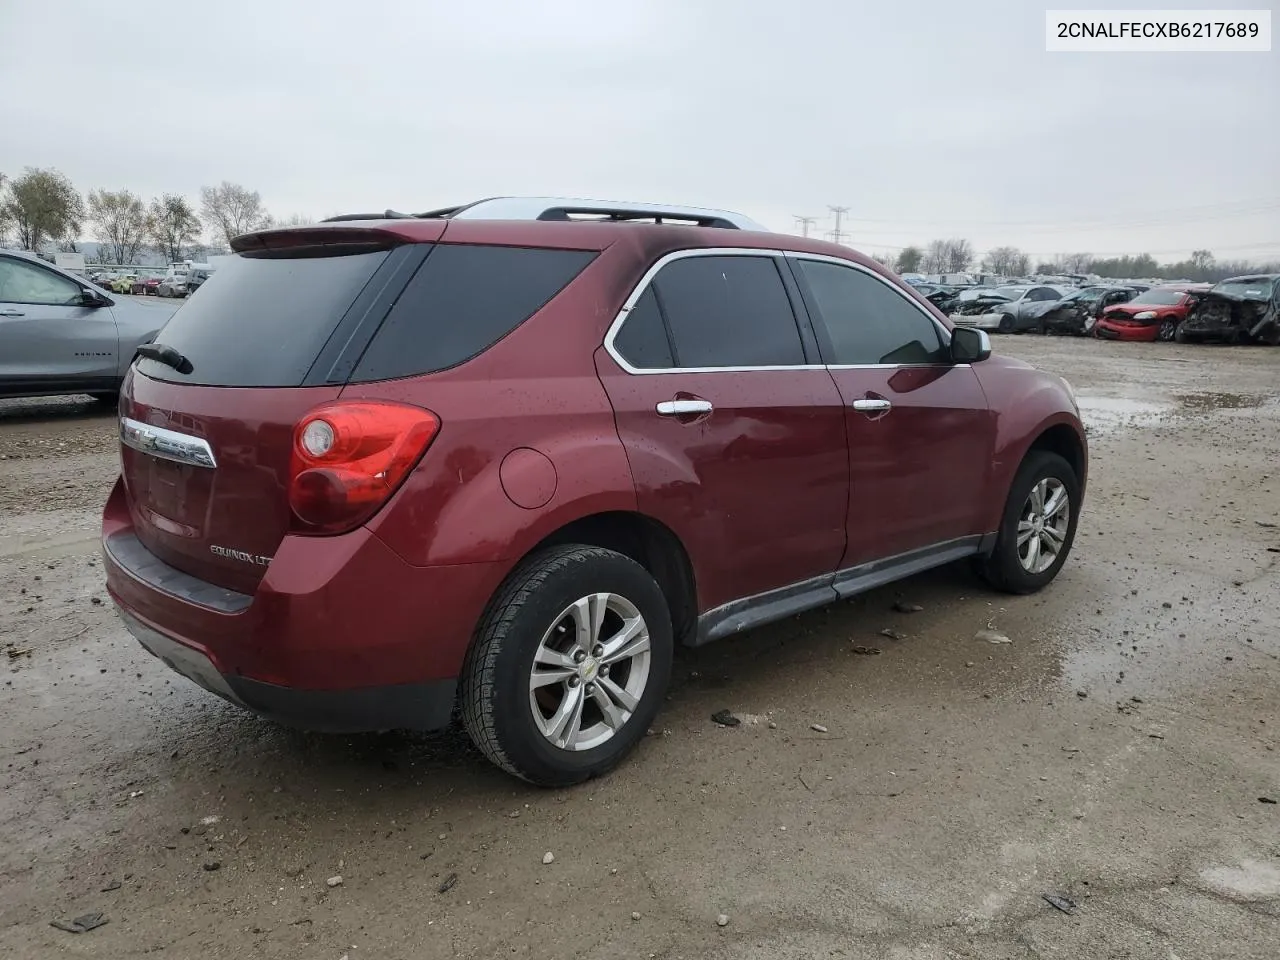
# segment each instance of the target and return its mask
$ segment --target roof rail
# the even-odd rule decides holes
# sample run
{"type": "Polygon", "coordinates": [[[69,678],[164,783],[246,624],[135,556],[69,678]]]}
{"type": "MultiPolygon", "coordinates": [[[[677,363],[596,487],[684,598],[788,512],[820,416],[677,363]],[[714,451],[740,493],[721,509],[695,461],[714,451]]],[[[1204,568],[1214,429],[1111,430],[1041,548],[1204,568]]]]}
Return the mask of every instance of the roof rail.
{"type": "Polygon", "coordinates": [[[672,205],[605,201],[571,198],[533,197],[494,197],[467,204],[414,214],[405,214],[390,210],[382,214],[350,214],[328,218],[325,222],[367,219],[402,219],[407,217],[429,219],[520,220],[555,221],[590,220],[612,222],[629,222],[682,223],[705,227],[768,232],[767,228],[740,214],[729,211],[672,205]]]}

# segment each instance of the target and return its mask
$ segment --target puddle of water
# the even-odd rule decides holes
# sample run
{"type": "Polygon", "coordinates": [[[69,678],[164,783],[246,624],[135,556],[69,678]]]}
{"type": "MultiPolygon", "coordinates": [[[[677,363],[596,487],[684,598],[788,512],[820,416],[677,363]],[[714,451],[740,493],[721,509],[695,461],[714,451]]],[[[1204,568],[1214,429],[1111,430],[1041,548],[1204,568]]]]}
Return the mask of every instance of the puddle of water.
{"type": "Polygon", "coordinates": [[[1175,409],[1172,403],[1150,400],[1142,400],[1123,397],[1102,397],[1080,395],[1077,400],[1083,421],[1090,432],[1111,432],[1123,427],[1152,423],[1175,409]]]}
{"type": "Polygon", "coordinates": [[[1213,392],[1178,395],[1175,399],[1181,409],[1192,413],[1212,413],[1220,411],[1229,411],[1253,409],[1262,406],[1266,400],[1264,396],[1255,395],[1213,392]]]}

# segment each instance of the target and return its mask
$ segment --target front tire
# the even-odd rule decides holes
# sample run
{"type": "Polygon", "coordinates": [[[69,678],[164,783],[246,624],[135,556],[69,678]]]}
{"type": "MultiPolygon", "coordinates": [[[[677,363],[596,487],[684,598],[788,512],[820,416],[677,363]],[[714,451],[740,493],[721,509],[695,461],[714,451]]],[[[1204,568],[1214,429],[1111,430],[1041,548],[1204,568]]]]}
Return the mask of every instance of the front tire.
{"type": "Polygon", "coordinates": [[[674,644],[671,617],[662,589],[646,569],[624,555],[598,547],[571,545],[551,548],[530,558],[513,572],[491,601],[463,665],[461,703],[463,723],[470,737],[490,761],[512,775],[541,786],[562,787],[578,783],[612,769],[635,747],[655,718],[668,686],[674,644]]]}
{"type": "Polygon", "coordinates": [[[979,573],[992,587],[1009,593],[1026,594],[1040,590],[1055,578],[1065,562],[1074,540],[1081,500],[1080,482],[1070,464],[1060,455],[1046,451],[1033,451],[1025,458],[1012,484],[993,552],[979,562],[979,573]]]}
{"type": "Polygon", "coordinates": [[[1156,339],[1161,342],[1173,342],[1177,336],[1178,326],[1177,319],[1169,318],[1161,322],[1158,330],[1156,339]]]}
{"type": "Polygon", "coordinates": [[[1014,320],[1011,315],[1003,315],[998,325],[997,332],[1004,334],[1008,334],[1014,332],[1014,320]]]}

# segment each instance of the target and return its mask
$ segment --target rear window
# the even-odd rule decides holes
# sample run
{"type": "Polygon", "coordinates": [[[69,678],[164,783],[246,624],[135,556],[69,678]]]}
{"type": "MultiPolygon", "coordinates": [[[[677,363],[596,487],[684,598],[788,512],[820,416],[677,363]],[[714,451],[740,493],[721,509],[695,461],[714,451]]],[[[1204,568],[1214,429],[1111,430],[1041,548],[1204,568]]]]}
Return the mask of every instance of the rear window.
{"type": "Polygon", "coordinates": [[[585,268],[597,254],[590,252],[556,249],[444,244],[436,246],[402,292],[360,360],[351,378],[353,382],[393,379],[440,371],[457,365],[483,352],[538,311],[585,268]]]}
{"type": "Polygon", "coordinates": [[[341,318],[389,254],[385,250],[343,256],[290,258],[233,256],[201,284],[199,294],[186,302],[156,337],[157,342],[173,348],[190,360],[193,372],[183,375],[170,366],[146,358],[139,361],[138,371],[155,379],[203,385],[256,387],[300,385],[341,318]]]}

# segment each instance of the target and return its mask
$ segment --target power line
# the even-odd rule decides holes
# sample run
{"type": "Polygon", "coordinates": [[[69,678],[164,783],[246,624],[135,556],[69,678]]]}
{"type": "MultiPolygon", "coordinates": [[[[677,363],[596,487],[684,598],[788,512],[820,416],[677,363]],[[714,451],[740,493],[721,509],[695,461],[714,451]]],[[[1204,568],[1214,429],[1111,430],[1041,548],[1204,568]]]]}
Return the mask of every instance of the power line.
{"type": "Polygon", "coordinates": [[[834,229],[826,235],[836,244],[841,244],[845,235],[841,228],[842,216],[849,211],[849,207],[837,206],[829,206],[828,209],[834,214],[835,222],[834,229]]]}

